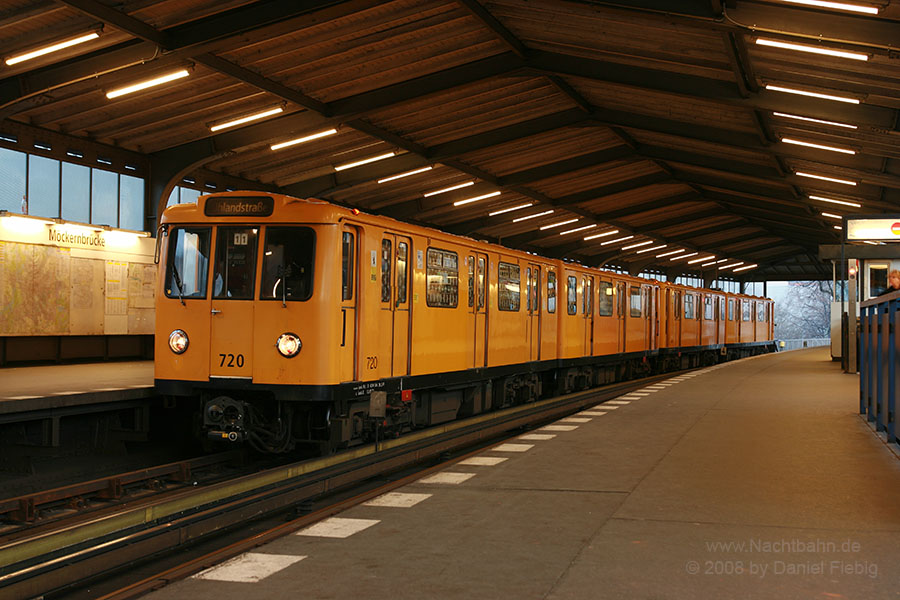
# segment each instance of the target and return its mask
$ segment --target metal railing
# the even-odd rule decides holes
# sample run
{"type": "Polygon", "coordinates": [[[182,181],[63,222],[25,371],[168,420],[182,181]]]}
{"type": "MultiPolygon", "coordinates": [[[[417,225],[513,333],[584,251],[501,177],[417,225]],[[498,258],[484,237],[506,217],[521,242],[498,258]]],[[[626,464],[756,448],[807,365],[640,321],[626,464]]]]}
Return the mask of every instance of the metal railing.
{"type": "Polygon", "coordinates": [[[826,346],[831,344],[830,338],[800,338],[796,339],[788,339],[778,340],[779,351],[785,351],[812,347],[826,346]]]}
{"type": "Polygon", "coordinates": [[[867,420],[875,426],[876,431],[885,433],[888,442],[897,442],[895,427],[895,401],[898,396],[896,370],[900,347],[900,291],[860,303],[859,350],[860,414],[866,415],[867,420]]]}

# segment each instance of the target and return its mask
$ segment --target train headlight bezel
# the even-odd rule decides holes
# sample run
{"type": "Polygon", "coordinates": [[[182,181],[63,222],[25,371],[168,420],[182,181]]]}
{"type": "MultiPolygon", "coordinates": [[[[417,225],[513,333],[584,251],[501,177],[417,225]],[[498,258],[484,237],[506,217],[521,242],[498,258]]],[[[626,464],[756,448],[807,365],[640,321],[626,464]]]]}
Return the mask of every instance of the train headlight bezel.
{"type": "Polygon", "coordinates": [[[302,342],[297,334],[290,332],[285,332],[280,335],[277,340],[275,345],[279,353],[286,358],[292,358],[298,355],[302,347],[302,342]]]}
{"type": "Polygon", "coordinates": [[[176,329],[170,333],[168,340],[169,347],[172,352],[179,355],[184,353],[188,349],[189,343],[189,338],[185,331],[181,329],[176,329]]]}

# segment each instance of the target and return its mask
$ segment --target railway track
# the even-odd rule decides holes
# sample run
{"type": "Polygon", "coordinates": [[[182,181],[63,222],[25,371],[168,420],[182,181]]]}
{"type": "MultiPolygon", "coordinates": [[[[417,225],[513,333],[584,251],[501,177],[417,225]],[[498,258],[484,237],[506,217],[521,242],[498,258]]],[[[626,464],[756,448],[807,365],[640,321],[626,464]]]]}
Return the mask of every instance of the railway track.
{"type": "MultiPolygon", "coordinates": [[[[355,448],[331,456],[283,465],[211,483],[171,490],[154,498],[143,497],[137,501],[121,500],[114,506],[81,515],[78,519],[58,519],[48,527],[40,527],[0,536],[0,600],[51,596],[85,581],[87,573],[98,578],[115,572],[123,567],[183,548],[261,518],[282,512],[381,476],[422,465],[413,474],[248,537],[161,573],[123,587],[103,600],[132,598],[295,530],[423,476],[423,470],[447,453],[459,453],[516,431],[554,420],[673,375],[665,375],[615,384],[481,415],[355,448]]],[[[95,483],[94,489],[106,490],[95,483]]]]}

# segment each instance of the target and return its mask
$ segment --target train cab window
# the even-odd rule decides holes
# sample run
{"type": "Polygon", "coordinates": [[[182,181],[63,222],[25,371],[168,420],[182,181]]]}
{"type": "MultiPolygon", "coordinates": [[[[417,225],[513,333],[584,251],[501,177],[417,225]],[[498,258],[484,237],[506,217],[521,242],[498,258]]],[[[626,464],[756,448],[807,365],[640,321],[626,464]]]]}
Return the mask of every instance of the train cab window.
{"type": "Polygon", "coordinates": [[[426,275],[427,281],[426,300],[428,307],[456,308],[458,302],[458,256],[455,252],[429,248],[427,252],[427,266],[426,275]]]}
{"type": "Polygon", "coordinates": [[[684,319],[695,319],[694,294],[689,293],[685,293],[683,301],[684,307],[684,319]]]}
{"type": "Polygon", "coordinates": [[[518,311],[520,303],[520,269],[519,265],[502,262],[498,262],[498,309],[502,311],[518,311]]]}
{"type": "Polygon", "coordinates": [[[735,302],[733,298],[729,298],[728,301],[728,317],[727,317],[729,321],[733,321],[735,320],[734,309],[734,302],[735,302]]]}
{"type": "Polygon", "coordinates": [[[715,316],[713,302],[713,296],[705,295],[703,300],[704,304],[704,314],[703,318],[706,320],[713,320],[715,316]]]}
{"type": "Polygon", "coordinates": [[[475,264],[474,257],[467,257],[468,273],[468,307],[474,307],[475,291],[475,264]]]}
{"type": "Polygon", "coordinates": [[[751,302],[748,300],[742,300],[742,311],[743,321],[747,322],[751,321],[751,302]]]}
{"type": "Polygon", "coordinates": [[[392,294],[391,286],[392,284],[392,241],[388,239],[383,239],[381,246],[381,302],[390,302],[392,294]]]}
{"type": "Polygon", "coordinates": [[[344,231],[342,238],[342,300],[351,300],[353,296],[354,279],[355,237],[352,232],[344,231]]]}
{"type": "Polygon", "coordinates": [[[613,284],[609,282],[601,281],[599,283],[598,312],[599,316],[612,316],[614,303],[614,291],[613,284]]]}
{"type": "Polygon", "coordinates": [[[213,297],[217,299],[248,300],[253,299],[255,275],[258,229],[249,227],[219,227],[217,236],[216,253],[213,280],[213,297]]]}
{"type": "Polygon", "coordinates": [[[401,305],[407,303],[407,295],[408,283],[407,285],[408,245],[406,242],[399,242],[397,245],[396,270],[397,284],[397,305],[401,305]]]}
{"type": "Polygon", "coordinates": [[[574,276],[568,276],[567,281],[567,314],[572,315],[577,314],[577,278],[574,276]]]}
{"type": "Polygon", "coordinates": [[[484,257],[479,257],[477,260],[476,284],[477,288],[477,308],[481,309],[485,307],[486,283],[486,261],[484,257]]]}
{"type": "Polygon", "coordinates": [[[556,290],[557,286],[556,273],[553,271],[549,271],[547,275],[547,309],[549,313],[555,313],[556,309],[556,297],[557,295],[556,290]]]}
{"type": "Polygon", "coordinates": [[[630,292],[630,317],[642,317],[642,297],[641,288],[636,286],[632,286],[630,292]]]}
{"type": "Polygon", "coordinates": [[[311,297],[313,288],[313,270],[315,251],[315,232],[307,227],[277,227],[269,226],[266,232],[262,271],[260,298],[264,300],[285,300],[305,301],[311,297]]]}
{"type": "Polygon", "coordinates": [[[210,248],[210,228],[175,228],[169,235],[169,257],[167,263],[165,290],[166,296],[172,298],[206,298],[210,248]]]}

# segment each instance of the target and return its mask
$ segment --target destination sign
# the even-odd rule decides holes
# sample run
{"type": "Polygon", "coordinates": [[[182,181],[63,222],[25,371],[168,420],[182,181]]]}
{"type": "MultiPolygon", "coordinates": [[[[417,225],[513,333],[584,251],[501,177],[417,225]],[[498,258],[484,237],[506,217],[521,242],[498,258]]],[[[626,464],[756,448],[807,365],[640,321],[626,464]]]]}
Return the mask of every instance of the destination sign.
{"type": "Polygon", "coordinates": [[[244,217],[248,216],[259,217],[267,217],[273,213],[274,205],[274,198],[266,196],[250,196],[246,197],[234,196],[211,196],[206,199],[204,214],[211,217],[244,217]]]}

